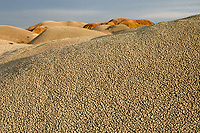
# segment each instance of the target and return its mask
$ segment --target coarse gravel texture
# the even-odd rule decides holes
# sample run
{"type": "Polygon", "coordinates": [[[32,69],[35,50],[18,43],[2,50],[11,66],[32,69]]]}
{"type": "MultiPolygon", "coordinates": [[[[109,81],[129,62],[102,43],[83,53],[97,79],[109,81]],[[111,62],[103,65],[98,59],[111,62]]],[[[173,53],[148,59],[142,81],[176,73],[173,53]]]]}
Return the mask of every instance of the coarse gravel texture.
{"type": "Polygon", "coordinates": [[[99,37],[88,42],[63,47],[50,50],[34,56],[15,61],[17,62],[13,67],[12,62],[6,64],[2,64],[6,69],[0,70],[0,106],[1,132],[70,132],[74,131],[79,132],[129,132],[139,131],[156,132],[174,131],[181,132],[196,132],[200,131],[200,106],[199,108],[200,94],[199,84],[200,70],[199,62],[200,56],[200,15],[196,15],[188,18],[168,22],[164,22],[120,33],[103,37],[99,37]]]}
{"type": "MultiPolygon", "coordinates": [[[[1,46],[2,49],[0,51],[0,64],[3,64],[15,60],[28,57],[30,56],[34,56],[35,55],[54,48],[61,47],[83,42],[88,41],[95,37],[95,36],[90,35],[92,36],[86,36],[71,38],[67,38],[55,40],[50,41],[37,44],[32,44],[34,45],[28,44],[26,44],[26,46],[21,44],[15,45],[7,45],[1,46]]],[[[3,69],[1,66],[0,69],[3,69]]]]}

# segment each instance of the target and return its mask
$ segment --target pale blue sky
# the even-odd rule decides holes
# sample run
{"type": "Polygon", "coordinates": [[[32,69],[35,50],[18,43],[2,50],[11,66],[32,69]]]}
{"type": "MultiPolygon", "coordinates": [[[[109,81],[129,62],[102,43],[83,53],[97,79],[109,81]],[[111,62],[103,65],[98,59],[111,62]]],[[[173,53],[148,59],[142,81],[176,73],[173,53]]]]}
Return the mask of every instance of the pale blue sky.
{"type": "Polygon", "coordinates": [[[26,28],[37,23],[48,20],[59,21],[66,21],[71,20],[84,22],[88,23],[95,22],[101,22],[108,21],[113,18],[118,18],[123,17],[133,19],[147,19],[157,23],[157,22],[168,21],[189,16],[196,14],[200,14],[200,0],[97,0],[99,1],[91,0],[1,0],[0,5],[0,25],[9,25],[24,28],[26,28]]]}

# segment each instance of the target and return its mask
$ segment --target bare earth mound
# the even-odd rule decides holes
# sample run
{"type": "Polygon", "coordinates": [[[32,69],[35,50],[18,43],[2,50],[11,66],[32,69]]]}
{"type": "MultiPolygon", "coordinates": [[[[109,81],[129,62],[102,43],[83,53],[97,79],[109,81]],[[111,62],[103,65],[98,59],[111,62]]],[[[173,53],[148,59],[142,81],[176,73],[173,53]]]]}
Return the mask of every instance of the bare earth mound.
{"type": "Polygon", "coordinates": [[[5,45],[12,44],[10,45],[15,44],[16,44],[16,43],[8,40],[0,39],[0,48],[2,44],[3,45],[5,45]]]}
{"type": "Polygon", "coordinates": [[[123,24],[119,24],[117,25],[111,25],[113,26],[109,25],[100,25],[93,28],[91,29],[93,30],[100,31],[107,34],[115,33],[126,30],[131,29],[129,27],[123,24]]]}
{"type": "Polygon", "coordinates": [[[126,30],[131,29],[129,27],[123,24],[118,24],[120,25],[114,25],[107,28],[106,30],[110,31],[111,33],[115,33],[126,30]]]}
{"type": "Polygon", "coordinates": [[[105,35],[107,35],[103,33],[98,31],[94,31],[82,28],[69,26],[55,26],[57,27],[53,27],[49,28],[42,33],[30,42],[30,44],[36,44],[49,41],[54,40],[56,40],[66,38],[71,38],[78,37],[89,36],[96,37],[105,35]]]}
{"type": "Polygon", "coordinates": [[[0,25],[0,39],[12,41],[16,43],[22,43],[26,44],[27,43],[37,36],[39,35],[35,33],[33,33],[31,32],[24,29],[23,29],[16,27],[4,25],[0,25]]]}
{"type": "MultiPolygon", "coordinates": [[[[89,36],[84,36],[82,37],[68,38],[56,40],[51,41],[43,43],[31,45],[24,45],[20,44],[16,45],[9,45],[1,46],[0,55],[0,64],[7,63],[7,62],[31,56],[41,53],[45,51],[64,46],[72,45],[78,43],[85,42],[90,40],[95,37],[89,36]],[[21,48],[24,47],[26,48],[21,48]]],[[[1,70],[1,66],[0,68],[1,70]]]]}
{"type": "Polygon", "coordinates": [[[0,63],[1,61],[1,57],[2,57],[4,53],[5,56],[8,52],[13,51],[15,51],[21,48],[29,46],[30,45],[24,44],[18,44],[14,42],[6,40],[4,40],[0,39],[0,63]]]}
{"type": "Polygon", "coordinates": [[[4,54],[5,56],[8,52],[15,51],[22,48],[27,47],[29,47],[29,45],[25,44],[13,44],[15,45],[11,44],[6,44],[4,45],[0,45],[0,58],[1,60],[1,56],[4,54]]]}
{"type": "Polygon", "coordinates": [[[111,26],[109,25],[100,25],[98,26],[97,26],[91,29],[92,30],[100,31],[107,34],[111,34],[112,33],[107,30],[106,29],[111,26]]]}
{"type": "Polygon", "coordinates": [[[141,26],[150,25],[154,24],[154,23],[148,20],[136,20],[125,18],[116,18],[114,19],[113,19],[108,22],[91,23],[84,25],[83,28],[90,29],[91,29],[97,26],[104,25],[117,25],[122,24],[128,26],[129,28],[133,28],[141,26]]]}
{"type": "Polygon", "coordinates": [[[31,31],[32,31],[32,32],[40,34],[41,33],[48,28],[56,26],[69,26],[78,27],[82,28],[85,24],[86,26],[86,23],[75,21],[62,21],[58,22],[52,21],[44,21],[40,23],[39,23],[29,27],[30,28],[25,29],[31,31]]]}
{"type": "Polygon", "coordinates": [[[107,131],[114,132],[132,132],[137,131],[144,132],[185,131],[198,132],[200,126],[199,121],[200,103],[199,75],[200,68],[199,63],[200,55],[200,14],[186,19],[160,23],[135,30],[104,37],[99,37],[88,42],[55,49],[28,58],[20,59],[16,65],[12,65],[15,61],[0,66],[7,69],[0,70],[1,108],[0,112],[1,116],[1,132],[18,132],[22,131],[29,132],[39,131],[44,132],[68,132],[72,131],[83,132],[107,131]]]}

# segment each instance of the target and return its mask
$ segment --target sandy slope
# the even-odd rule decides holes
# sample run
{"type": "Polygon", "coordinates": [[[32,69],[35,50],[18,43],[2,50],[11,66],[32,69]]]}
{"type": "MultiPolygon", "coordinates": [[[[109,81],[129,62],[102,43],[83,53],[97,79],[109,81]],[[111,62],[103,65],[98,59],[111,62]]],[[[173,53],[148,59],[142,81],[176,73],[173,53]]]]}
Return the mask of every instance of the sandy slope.
{"type": "Polygon", "coordinates": [[[16,27],[4,25],[0,25],[0,39],[4,40],[8,40],[16,43],[25,43],[25,44],[27,43],[37,36],[39,35],[35,33],[33,33],[31,32],[24,29],[23,29],[16,27]]]}
{"type": "Polygon", "coordinates": [[[0,55],[0,64],[7,63],[7,62],[31,56],[41,53],[45,51],[64,46],[72,45],[74,44],[83,42],[91,40],[91,39],[95,37],[91,35],[92,36],[87,36],[71,38],[66,38],[57,40],[49,41],[48,42],[31,45],[32,44],[24,45],[20,44],[16,45],[7,45],[1,46],[0,55]],[[26,48],[23,48],[24,47],[26,48]]]}
{"type": "Polygon", "coordinates": [[[93,28],[91,29],[93,30],[100,31],[107,34],[110,34],[119,32],[130,29],[128,26],[121,24],[117,25],[111,25],[113,26],[107,25],[100,25],[93,28]]]}
{"type": "Polygon", "coordinates": [[[82,28],[85,24],[86,26],[86,23],[75,21],[62,21],[58,22],[52,21],[44,21],[42,22],[31,26],[26,29],[27,30],[31,31],[35,33],[39,33],[39,34],[45,30],[45,29],[56,26],[69,26],[78,27],[82,28]]]}
{"type": "Polygon", "coordinates": [[[2,45],[6,45],[11,44],[9,45],[16,44],[16,43],[8,40],[0,39],[0,40],[0,47],[2,45]]]}
{"type": "MultiPolygon", "coordinates": [[[[4,40],[0,39],[0,65],[2,61],[3,64],[2,60],[1,62],[2,57],[4,57],[10,55],[10,54],[15,52],[19,50],[19,49],[23,49],[22,48],[31,46],[32,45],[22,44],[18,44],[14,42],[8,40],[4,40]]],[[[16,56],[15,54],[14,56],[16,56]]]]}
{"type": "Polygon", "coordinates": [[[103,33],[98,31],[94,31],[82,28],[69,26],[55,26],[57,27],[53,27],[49,28],[42,33],[30,42],[30,44],[36,44],[49,41],[54,40],[56,40],[66,38],[70,38],[86,36],[91,36],[96,37],[105,35],[107,35],[103,33]]]}
{"type": "Polygon", "coordinates": [[[19,50],[20,49],[25,47],[29,47],[31,45],[23,44],[3,44],[5,45],[0,45],[0,59],[1,57],[1,56],[5,56],[7,53],[19,50]]]}
{"type": "Polygon", "coordinates": [[[117,132],[121,131],[125,132],[142,131],[156,132],[173,131],[185,131],[198,132],[200,127],[199,120],[200,103],[199,75],[200,68],[199,63],[200,55],[200,14],[186,19],[160,23],[153,25],[140,28],[137,30],[129,31],[109,36],[96,38],[88,42],[72,45],[60,48],[53,49],[31,57],[18,60],[1,65],[0,75],[1,119],[2,132],[10,131],[14,132],[25,131],[45,131],[62,132],[77,131],[81,132],[106,131],[117,132]]]}

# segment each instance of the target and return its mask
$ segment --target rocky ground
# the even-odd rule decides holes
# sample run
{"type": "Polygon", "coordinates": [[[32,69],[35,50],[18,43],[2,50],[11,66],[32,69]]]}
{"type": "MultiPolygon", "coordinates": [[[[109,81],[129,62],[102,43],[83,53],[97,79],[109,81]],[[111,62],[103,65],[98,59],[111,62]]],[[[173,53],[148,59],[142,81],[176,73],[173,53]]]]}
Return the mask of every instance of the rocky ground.
{"type": "Polygon", "coordinates": [[[63,47],[59,47],[31,56],[11,61],[0,65],[0,98],[1,132],[18,132],[22,131],[33,132],[70,132],[74,131],[81,132],[102,132],[106,131],[111,132],[132,132],[136,131],[159,132],[173,131],[188,132],[198,132],[200,129],[199,119],[200,109],[199,105],[200,97],[199,81],[200,69],[199,63],[200,57],[200,15],[196,15],[188,18],[167,22],[158,23],[153,25],[132,29],[112,35],[98,37],[86,42],[63,47]]]}

